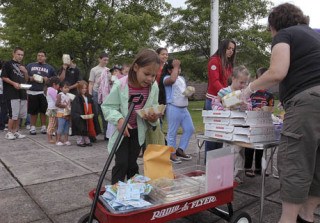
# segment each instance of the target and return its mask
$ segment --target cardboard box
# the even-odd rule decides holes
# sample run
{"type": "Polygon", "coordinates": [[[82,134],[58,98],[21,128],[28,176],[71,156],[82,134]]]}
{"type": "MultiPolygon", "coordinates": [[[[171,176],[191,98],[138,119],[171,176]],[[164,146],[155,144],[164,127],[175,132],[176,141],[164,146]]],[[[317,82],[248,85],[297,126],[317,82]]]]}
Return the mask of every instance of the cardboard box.
{"type": "Polygon", "coordinates": [[[205,136],[218,139],[227,140],[231,141],[233,137],[233,134],[232,133],[218,132],[209,130],[205,130],[204,134],[205,136]]]}
{"type": "Polygon", "coordinates": [[[270,125],[266,126],[259,126],[241,127],[234,127],[234,129],[233,134],[248,135],[260,135],[264,134],[267,135],[271,135],[275,134],[275,130],[273,125],[270,125]]]}
{"type": "Polygon", "coordinates": [[[248,119],[267,118],[271,118],[271,113],[267,111],[234,111],[226,110],[228,111],[214,110],[203,110],[202,112],[202,116],[205,117],[211,117],[230,118],[244,118],[248,119]]]}
{"type": "Polygon", "coordinates": [[[275,134],[256,135],[242,135],[234,134],[233,137],[232,141],[236,141],[249,143],[266,142],[271,141],[276,141],[275,134]]]}
{"type": "Polygon", "coordinates": [[[203,122],[206,124],[226,125],[239,126],[248,126],[255,125],[253,126],[261,125],[259,126],[271,125],[272,123],[272,121],[271,116],[267,118],[230,118],[220,117],[222,118],[216,117],[205,117],[207,116],[203,117],[203,122]]]}
{"type": "Polygon", "coordinates": [[[220,125],[208,123],[206,123],[204,127],[205,130],[209,130],[218,132],[222,132],[231,133],[233,132],[235,127],[230,125],[220,125]]]}

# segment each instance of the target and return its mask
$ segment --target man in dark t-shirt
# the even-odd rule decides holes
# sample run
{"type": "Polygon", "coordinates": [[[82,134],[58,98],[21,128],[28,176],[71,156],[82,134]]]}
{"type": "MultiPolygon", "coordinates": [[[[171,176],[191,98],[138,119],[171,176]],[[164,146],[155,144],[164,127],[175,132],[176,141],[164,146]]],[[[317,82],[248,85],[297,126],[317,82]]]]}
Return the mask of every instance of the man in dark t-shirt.
{"type": "Polygon", "coordinates": [[[28,113],[31,117],[30,123],[31,125],[30,132],[31,136],[36,134],[36,122],[40,112],[41,126],[41,133],[46,135],[46,115],[45,115],[47,108],[47,102],[46,97],[44,94],[44,86],[48,79],[56,75],[54,68],[50,65],[46,63],[46,52],[40,50],[37,54],[37,62],[31,63],[27,65],[27,69],[29,76],[29,82],[33,86],[27,91],[28,97],[28,113]]]}
{"type": "Polygon", "coordinates": [[[69,92],[76,95],[77,94],[77,90],[78,82],[81,80],[80,75],[80,70],[77,68],[75,62],[74,64],[74,60],[73,56],[70,55],[71,62],[68,64],[64,63],[61,68],[58,72],[58,75],[61,81],[65,81],[69,83],[69,92]]]}
{"type": "Polygon", "coordinates": [[[8,131],[4,138],[11,140],[25,138],[25,135],[23,135],[18,132],[19,122],[18,120],[21,118],[26,118],[27,114],[27,97],[26,90],[22,88],[21,84],[23,84],[27,82],[29,78],[27,70],[21,63],[24,56],[24,52],[22,48],[16,47],[13,52],[13,59],[7,62],[3,65],[2,74],[4,95],[5,99],[6,97],[9,116],[8,127],[8,131]]]}

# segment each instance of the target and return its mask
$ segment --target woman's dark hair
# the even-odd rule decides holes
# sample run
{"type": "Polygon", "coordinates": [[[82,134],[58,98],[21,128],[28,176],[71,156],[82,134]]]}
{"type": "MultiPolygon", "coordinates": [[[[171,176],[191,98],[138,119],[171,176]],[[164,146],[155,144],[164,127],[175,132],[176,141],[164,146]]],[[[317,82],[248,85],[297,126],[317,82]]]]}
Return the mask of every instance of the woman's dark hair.
{"type": "Polygon", "coordinates": [[[309,17],[304,15],[301,9],[298,7],[292,4],[288,3],[283,3],[285,4],[281,4],[276,7],[274,7],[268,17],[268,21],[269,27],[271,27],[277,31],[293,26],[297,25],[302,24],[308,25],[309,21],[309,17]]]}
{"type": "Polygon", "coordinates": [[[214,54],[213,56],[219,56],[221,60],[222,66],[224,68],[222,71],[224,76],[225,73],[224,70],[230,66],[233,68],[235,63],[236,49],[237,46],[234,40],[226,39],[221,41],[220,41],[218,49],[214,54]],[[233,55],[229,58],[226,57],[226,52],[228,48],[230,43],[233,43],[235,48],[234,47],[234,51],[233,55]]]}
{"type": "Polygon", "coordinates": [[[166,98],[165,89],[164,85],[163,80],[166,75],[170,75],[169,71],[173,69],[173,59],[169,59],[164,65],[162,71],[159,83],[159,101],[158,99],[159,104],[166,104],[166,98]]]}
{"type": "Polygon", "coordinates": [[[158,55],[154,50],[150,49],[142,49],[137,55],[130,68],[128,75],[128,81],[131,83],[136,83],[137,81],[137,75],[135,71],[134,70],[134,65],[138,65],[140,67],[145,67],[153,63],[160,65],[160,59],[158,55]]]}
{"type": "Polygon", "coordinates": [[[168,51],[167,48],[159,47],[161,48],[157,48],[156,53],[159,55],[160,54],[162,50],[164,50],[168,51]]]}

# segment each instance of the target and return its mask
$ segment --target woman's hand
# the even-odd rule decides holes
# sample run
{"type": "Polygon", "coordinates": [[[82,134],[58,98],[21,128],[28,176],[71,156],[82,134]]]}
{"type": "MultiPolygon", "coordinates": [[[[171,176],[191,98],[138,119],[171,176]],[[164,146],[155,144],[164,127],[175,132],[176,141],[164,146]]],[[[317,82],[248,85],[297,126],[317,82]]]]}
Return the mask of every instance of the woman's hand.
{"type": "MultiPolygon", "coordinates": [[[[128,129],[132,129],[132,128],[129,123],[128,123],[124,131],[123,135],[126,137],[130,137],[130,134],[128,129]]],[[[117,128],[120,133],[122,127],[124,123],[124,118],[122,118],[118,120],[118,123],[117,128]]]]}

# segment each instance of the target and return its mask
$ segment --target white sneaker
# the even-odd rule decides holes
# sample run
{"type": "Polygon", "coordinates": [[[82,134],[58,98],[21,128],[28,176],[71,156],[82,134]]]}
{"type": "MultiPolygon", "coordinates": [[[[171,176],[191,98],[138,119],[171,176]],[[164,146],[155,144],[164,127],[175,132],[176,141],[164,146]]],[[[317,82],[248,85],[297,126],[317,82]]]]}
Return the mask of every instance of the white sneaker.
{"type": "Polygon", "coordinates": [[[25,135],[18,133],[20,132],[15,132],[14,135],[17,139],[22,139],[26,137],[25,135]]]}
{"type": "Polygon", "coordinates": [[[36,130],[35,126],[31,126],[30,131],[30,135],[36,135],[37,133],[36,134],[36,130]]]}
{"type": "Polygon", "coordinates": [[[12,140],[16,139],[15,135],[11,132],[7,132],[5,136],[5,139],[12,140]]]}
{"type": "Polygon", "coordinates": [[[70,141],[66,141],[64,144],[64,145],[69,146],[71,145],[71,142],[70,141]]]}
{"type": "Polygon", "coordinates": [[[29,130],[30,130],[31,126],[30,125],[26,125],[26,129],[29,130]]]}
{"type": "Polygon", "coordinates": [[[42,126],[41,128],[41,132],[42,134],[46,134],[47,133],[46,126],[42,126]]]}
{"type": "Polygon", "coordinates": [[[65,145],[61,142],[56,142],[56,145],[58,146],[62,146],[65,145]]]}

